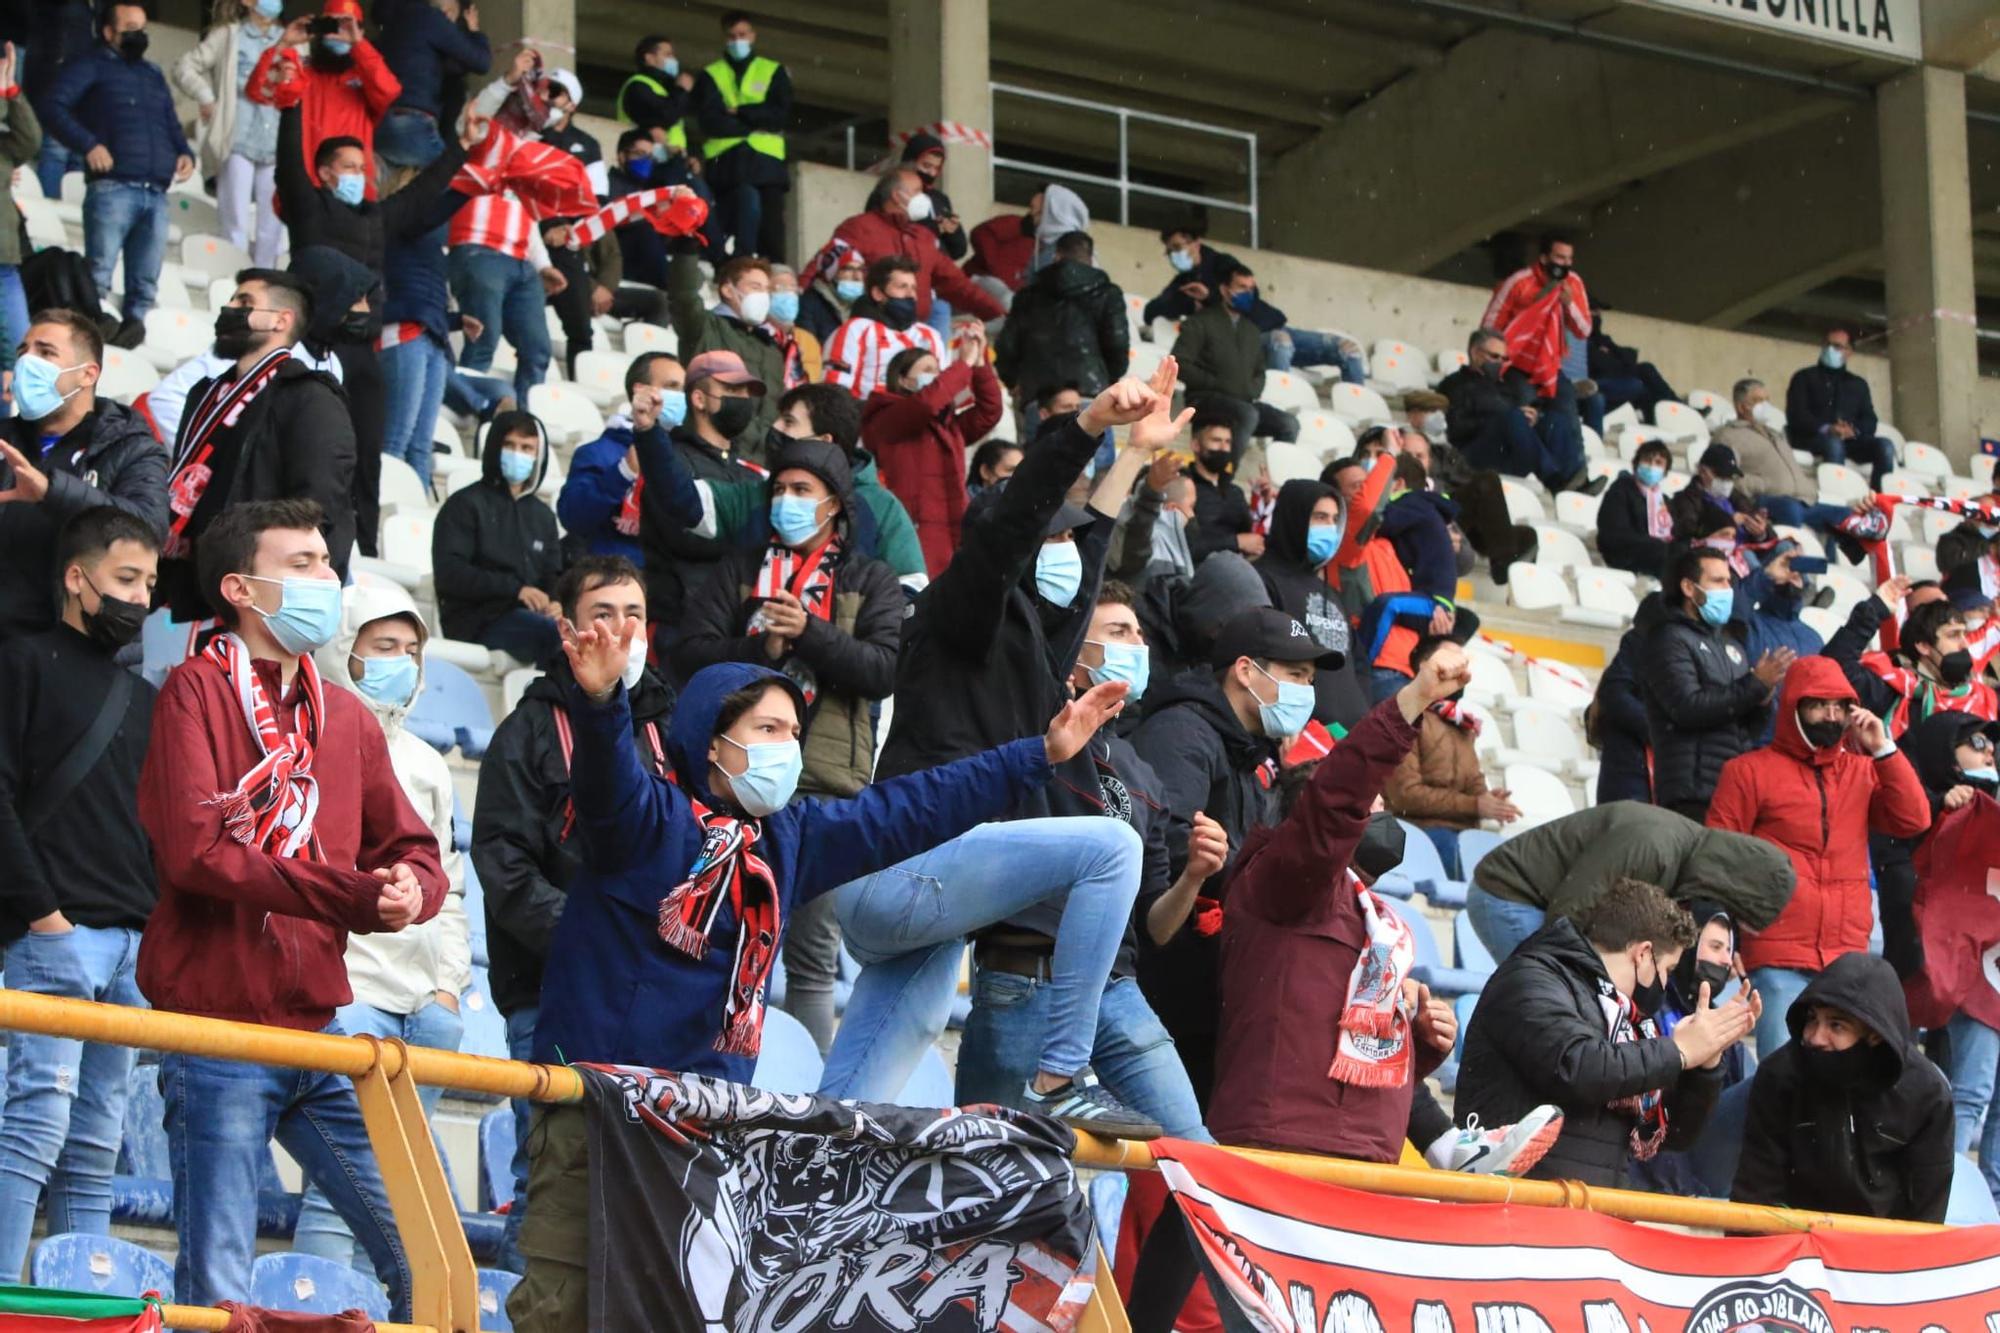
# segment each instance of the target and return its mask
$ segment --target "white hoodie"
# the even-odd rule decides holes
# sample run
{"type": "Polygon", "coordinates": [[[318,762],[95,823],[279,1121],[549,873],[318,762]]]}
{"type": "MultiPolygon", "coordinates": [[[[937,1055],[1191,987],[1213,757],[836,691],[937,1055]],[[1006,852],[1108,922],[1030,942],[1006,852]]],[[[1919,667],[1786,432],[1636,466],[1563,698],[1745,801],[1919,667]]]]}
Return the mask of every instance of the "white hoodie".
{"type": "Polygon", "coordinates": [[[397,1015],[413,1014],[434,1001],[438,990],[461,996],[472,983],[469,926],[464,908],[462,862],[453,837],[453,785],[448,765],[438,752],[403,727],[409,705],[385,706],[359,693],[351,674],[349,656],[362,628],[371,621],[398,615],[408,617],[418,628],[420,645],[417,695],[422,691],[422,647],[431,635],[409,594],[401,588],[356,585],[344,590],[342,627],[336,638],[314,654],[324,682],[354,691],[382,725],[394,769],[408,799],[436,836],[448,886],[445,902],[433,920],[395,933],[350,934],[345,956],[355,1000],[397,1015]]]}

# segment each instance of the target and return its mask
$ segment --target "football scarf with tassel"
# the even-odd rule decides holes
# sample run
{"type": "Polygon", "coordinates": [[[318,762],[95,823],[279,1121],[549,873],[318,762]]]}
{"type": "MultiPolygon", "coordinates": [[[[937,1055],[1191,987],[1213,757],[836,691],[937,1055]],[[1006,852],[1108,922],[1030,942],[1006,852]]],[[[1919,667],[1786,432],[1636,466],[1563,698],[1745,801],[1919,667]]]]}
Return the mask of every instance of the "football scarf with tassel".
{"type": "Polygon", "coordinates": [[[711,942],[711,935],[725,905],[734,911],[737,934],[721,1033],[715,1038],[715,1050],[754,1057],[760,1049],[766,984],[775,958],[781,925],[781,909],[774,874],[755,849],[762,835],[761,823],[712,811],[690,796],[694,815],[705,831],[702,848],[687,876],[659,905],[658,930],[663,942],[691,959],[704,959],[711,942]]]}

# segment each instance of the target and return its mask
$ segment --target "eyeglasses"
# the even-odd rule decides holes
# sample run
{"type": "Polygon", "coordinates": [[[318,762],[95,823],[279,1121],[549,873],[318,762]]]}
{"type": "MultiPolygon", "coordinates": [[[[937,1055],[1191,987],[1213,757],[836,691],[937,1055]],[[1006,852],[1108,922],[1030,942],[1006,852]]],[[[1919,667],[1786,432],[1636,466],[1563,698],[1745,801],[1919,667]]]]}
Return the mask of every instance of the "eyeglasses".
{"type": "Polygon", "coordinates": [[[1976,732],[1960,743],[1978,752],[1989,753],[1994,751],[1994,743],[1990,737],[1983,733],[1976,732]]]}

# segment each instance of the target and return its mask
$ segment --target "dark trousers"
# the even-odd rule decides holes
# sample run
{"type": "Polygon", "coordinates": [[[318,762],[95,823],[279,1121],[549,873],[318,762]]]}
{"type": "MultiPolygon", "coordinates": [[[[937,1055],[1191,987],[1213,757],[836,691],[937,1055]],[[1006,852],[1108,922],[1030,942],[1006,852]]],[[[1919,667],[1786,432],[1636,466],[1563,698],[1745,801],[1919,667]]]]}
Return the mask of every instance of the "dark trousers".
{"type": "Polygon", "coordinates": [[[343,372],[343,384],[354,433],[356,450],[351,492],[356,518],[356,542],[360,553],[370,557],[378,556],[377,540],[382,444],[386,428],[386,388],[374,342],[343,342],[332,345],[343,372]]]}
{"type": "Polygon", "coordinates": [[[1247,400],[1214,392],[1190,393],[1186,401],[1200,410],[1211,410],[1231,415],[1235,419],[1232,429],[1234,450],[1239,459],[1253,436],[1261,436],[1283,442],[1296,442],[1300,432],[1300,425],[1297,417],[1291,413],[1267,403],[1247,400]]]}
{"type": "MultiPolygon", "coordinates": [[[[733,256],[758,255],[773,261],[782,261],[784,246],[784,206],[788,187],[782,183],[761,185],[739,184],[716,188],[717,216],[708,226],[711,261],[720,263],[723,243],[733,240],[733,256]]],[[[746,147],[732,152],[749,152],[746,147]]]]}
{"type": "Polygon", "coordinates": [[[1597,377],[1596,382],[1607,407],[1614,408],[1629,403],[1647,419],[1651,419],[1656,408],[1662,401],[1682,401],[1677,394],[1651,362],[1639,362],[1627,372],[1597,377]]]}
{"type": "Polygon", "coordinates": [[[1518,477],[1537,476],[1552,493],[1562,488],[1583,470],[1584,463],[1580,427],[1572,399],[1571,411],[1543,410],[1532,426],[1520,410],[1509,410],[1490,419],[1480,433],[1462,449],[1466,461],[1474,466],[1518,477]]]}
{"type": "MultiPolygon", "coordinates": [[[[579,252],[563,248],[551,249],[551,261],[569,283],[562,293],[548,299],[564,332],[566,370],[574,378],[576,357],[594,347],[594,317],[593,294],[598,282],[579,252]]],[[[666,293],[653,287],[621,285],[614,289],[610,316],[621,321],[639,320],[664,326],[669,322],[666,293]]]]}
{"type": "Polygon", "coordinates": [[[1879,491],[1885,474],[1895,467],[1895,451],[1892,443],[1885,437],[1860,437],[1845,441],[1828,431],[1819,435],[1808,445],[1809,451],[1828,463],[1863,465],[1869,467],[1871,488],[1879,491]]]}

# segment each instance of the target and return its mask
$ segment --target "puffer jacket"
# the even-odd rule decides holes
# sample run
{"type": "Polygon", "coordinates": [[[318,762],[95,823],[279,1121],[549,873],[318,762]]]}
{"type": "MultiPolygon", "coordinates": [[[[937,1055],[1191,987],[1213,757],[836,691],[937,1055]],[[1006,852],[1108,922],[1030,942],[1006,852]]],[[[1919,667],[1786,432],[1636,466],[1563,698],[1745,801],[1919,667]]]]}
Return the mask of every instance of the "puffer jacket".
{"type": "Polygon", "coordinates": [[[1404,756],[1382,790],[1386,809],[1416,823],[1464,830],[1478,826],[1477,801],[1488,789],[1470,733],[1427,708],[1419,720],[1417,746],[1404,756]]]}
{"type": "Polygon", "coordinates": [[[1604,1006],[1611,981],[1597,952],[1567,918],[1558,917],[1525,942],[1488,979],[1465,1035],[1455,1114],[1462,1124],[1475,1114],[1483,1125],[1513,1124],[1538,1105],[1552,1102],[1564,1111],[1561,1135],[1528,1176],[1541,1179],[1575,1179],[1594,1186],[1619,1186],[1625,1178],[1635,1120],[1631,1111],[1610,1104],[1657,1089],[1664,1092],[1668,1131],[1664,1149],[1679,1150],[1694,1142],[1721,1088],[1720,1070],[1685,1070],[1672,1038],[1654,1037],[1614,1044],[1604,1006]]]}
{"type": "Polygon", "coordinates": [[[1266,372],[1261,332],[1250,317],[1237,314],[1220,304],[1212,304],[1183,321],[1172,350],[1181,368],[1181,382],[1191,395],[1222,395],[1250,403],[1261,398],[1266,372]]]}
{"type": "Polygon", "coordinates": [[[1756,838],[1705,827],[1669,810],[1633,801],[1614,801],[1555,820],[1513,837],[1482,858],[1472,877],[1476,886],[1497,897],[1542,908],[1551,916],[1570,916],[1589,908],[1612,881],[1625,876],[1656,884],[1682,903],[1709,902],[1722,906],[1739,926],[1762,927],[1776,920],[1794,891],[1795,871],[1782,850],[1756,838]]]}
{"type": "Polygon", "coordinates": [[[1856,700],[1840,666],[1824,656],[1795,661],[1784,680],[1774,741],[1725,765],[1707,816],[1710,827],[1752,834],[1778,846],[1791,857],[1796,873],[1796,891],[1777,921],[1746,936],[1741,950],[1745,966],[1819,971],[1841,954],[1867,950],[1873,924],[1867,835],[1871,831],[1904,838],[1919,836],[1930,826],[1930,805],[1907,757],[1897,750],[1877,760],[1852,750],[1844,741],[1826,749],[1810,749],[1797,721],[1797,709],[1804,700],[1856,700]]]}
{"type": "Polygon", "coordinates": [[[184,136],[165,77],[158,66],[147,60],[128,61],[109,46],[102,45],[64,67],[42,108],[46,130],[80,158],[100,145],[112,154],[113,165],[102,178],[132,184],[143,184],[163,190],[173,181],[179,157],[194,155],[184,136]]]}
{"type": "Polygon", "coordinates": [[[1129,358],[1129,335],[1123,291],[1099,268],[1073,260],[1062,260],[1043,269],[1018,291],[995,343],[996,368],[1001,379],[1013,387],[1017,402],[1031,403],[1045,387],[1073,381],[1087,398],[1095,395],[1126,369],[1129,358]]]}
{"type": "Polygon", "coordinates": [[[1752,662],[1737,635],[1727,627],[1713,627],[1666,601],[1649,598],[1635,619],[1635,628],[1644,631],[1645,651],[1638,664],[1637,678],[1646,708],[1653,755],[1654,797],[1659,804],[1677,808],[1705,808],[1724,765],[1753,746],[1762,729],[1771,691],[1752,672],[1752,662]]]}
{"type": "MultiPolygon", "coordinates": [[[[1626,799],[1648,803],[1653,799],[1649,754],[1650,734],[1644,702],[1636,684],[1637,662],[1644,650],[1644,635],[1635,629],[1625,633],[1613,658],[1600,677],[1593,706],[1595,711],[1591,740],[1602,755],[1596,791],[1598,805],[1626,799]]],[[[1659,593],[1647,595],[1657,603],[1659,593]]]]}
{"type": "Polygon", "coordinates": [[[407,799],[435,836],[448,889],[437,916],[396,933],[351,934],[344,957],[355,1001],[398,1015],[412,1014],[435,1002],[438,991],[462,996],[472,981],[469,927],[463,903],[464,876],[453,828],[454,790],[451,771],[437,750],[404,729],[411,702],[387,704],[360,693],[353,674],[351,654],[362,630],[373,621],[394,617],[406,618],[417,628],[419,673],[411,701],[423,692],[422,652],[431,635],[413,600],[399,585],[356,584],[343,595],[341,630],[314,655],[323,681],[353,691],[381,725],[392,766],[407,799]]]}
{"type": "Polygon", "coordinates": [[[441,627],[446,637],[476,642],[492,623],[517,606],[520,589],[532,585],[553,596],[562,563],[556,515],[537,493],[548,468],[550,452],[545,434],[531,490],[517,498],[499,471],[502,442],[490,430],[484,447],[482,480],[453,493],[438,510],[434,527],[433,558],[441,627]]]}
{"type": "Polygon", "coordinates": [[[966,508],[966,443],[981,439],[996,426],[1005,407],[999,381],[987,364],[970,366],[954,359],[928,387],[910,394],[879,387],[862,406],[862,442],[877,462],[882,484],[903,502],[915,524],[930,579],[938,578],[959,546],[966,508]],[[953,400],[969,391],[973,404],[961,413],[953,400]]]}
{"type": "Polygon", "coordinates": [[[1885,960],[1856,952],[1834,959],[1789,1008],[1786,1019],[1792,1040],[1761,1062],[1752,1085],[1732,1201],[1931,1222],[1944,1222],[1954,1171],[1954,1112],[1950,1085],[1916,1044],[1895,970],[1885,960]],[[1814,1078],[1802,1041],[1807,1016],[1817,1004],[1851,1013],[1883,1040],[1871,1049],[1859,1081],[1851,1087],[1814,1078]]]}

